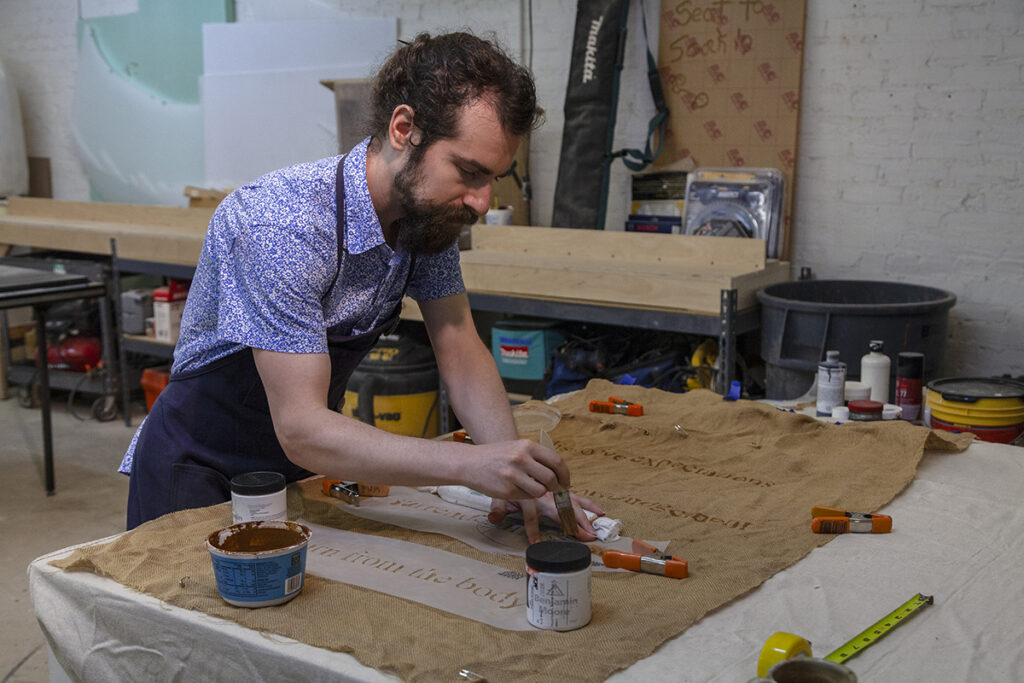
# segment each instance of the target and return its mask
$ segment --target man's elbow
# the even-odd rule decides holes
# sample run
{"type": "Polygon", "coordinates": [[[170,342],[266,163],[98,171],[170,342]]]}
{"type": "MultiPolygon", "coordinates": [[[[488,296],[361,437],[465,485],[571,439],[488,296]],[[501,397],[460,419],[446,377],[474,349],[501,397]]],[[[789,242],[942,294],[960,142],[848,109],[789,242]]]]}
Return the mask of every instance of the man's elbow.
{"type": "Polygon", "coordinates": [[[285,416],[274,420],[274,429],[278,442],[288,459],[293,463],[306,469],[310,469],[311,456],[316,450],[316,432],[309,420],[303,419],[299,416],[285,416]]]}

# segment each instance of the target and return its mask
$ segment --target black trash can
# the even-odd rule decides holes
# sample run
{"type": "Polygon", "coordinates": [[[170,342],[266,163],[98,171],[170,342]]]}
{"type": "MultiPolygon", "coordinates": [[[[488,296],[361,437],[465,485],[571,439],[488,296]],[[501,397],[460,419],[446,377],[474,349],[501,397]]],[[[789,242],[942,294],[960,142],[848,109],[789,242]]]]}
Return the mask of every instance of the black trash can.
{"type": "Polygon", "coordinates": [[[956,301],[955,295],[940,289],[905,283],[853,280],[806,280],[776,284],[761,289],[757,294],[762,310],[761,355],[766,364],[766,394],[769,399],[792,399],[803,395],[814,384],[818,362],[824,359],[827,350],[839,350],[841,360],[847,364],[847,380],[860,380],[860,358],[868,351],[869,341],[877,339],[884,341],[884,352],[891,358],[890,397],[891,402],[898,353],[908,350],[923,353],[925,357],[924,382],[942,376],[948,328],[948,313],[956,301]]]}

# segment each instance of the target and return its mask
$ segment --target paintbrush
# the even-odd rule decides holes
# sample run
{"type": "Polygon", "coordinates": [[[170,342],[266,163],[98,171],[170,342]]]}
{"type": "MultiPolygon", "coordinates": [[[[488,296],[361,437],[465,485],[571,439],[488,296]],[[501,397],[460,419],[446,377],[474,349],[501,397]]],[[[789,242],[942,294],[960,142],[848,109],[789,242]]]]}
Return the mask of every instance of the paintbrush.
{"type": "MultiPolygon", "coordinates": [[[[553,491],[553,497],[556,509],[557,510],[563,533],[566,535],[576,536],[578,532],[578,528],[570,493],[568,490],[559,486],[558,490],[553,491]]],[[[540,430],[540,444],[554,450],[554,445],[550,437],[545,430],[540,430]]]]}

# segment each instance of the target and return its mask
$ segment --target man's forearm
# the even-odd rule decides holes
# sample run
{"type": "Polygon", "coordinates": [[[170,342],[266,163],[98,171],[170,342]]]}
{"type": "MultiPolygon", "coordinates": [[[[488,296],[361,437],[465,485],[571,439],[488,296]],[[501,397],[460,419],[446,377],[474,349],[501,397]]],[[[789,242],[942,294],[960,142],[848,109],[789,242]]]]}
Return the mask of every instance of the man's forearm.
{"type": "Polygon", "coordinates": [[[477,443],[489,443],[517,439],[518,435],[514,424],[506,391],[492,357],[482,343],[477,348],[461,355],[451,367],[442,367],[443,375],[452,407],[463,426],[477,443]]]}

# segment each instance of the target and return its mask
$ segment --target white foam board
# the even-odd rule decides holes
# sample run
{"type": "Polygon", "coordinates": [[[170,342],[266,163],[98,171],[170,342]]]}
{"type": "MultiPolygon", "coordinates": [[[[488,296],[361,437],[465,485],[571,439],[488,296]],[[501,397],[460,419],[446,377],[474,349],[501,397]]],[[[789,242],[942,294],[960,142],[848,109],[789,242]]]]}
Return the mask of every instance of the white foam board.
{"type": "Polygon", "coordinates": [[[204,161],[206,183],[208,187],[231,188],[245,184],[267,172],[290,165],[334,155],[338,152],[333,92],[319,83],[322,78],[356,78],[365,74],[363,68],[339,65],[334,67],[242,74],[203,75],[200,79],[200,91],[203,105],[204,161]]]}
{"type": "Polygon", "coordinates": [[[212,23],[203,25],[203,59],[205,75],[285,70],[344,64],[365,65],[369,68],[381,61],[397,44],[397,22],[396,18],[353,19],[332,20],[263,21],[240,23],[212,23]]]}
{"type": "Polygon", "coordinates": [[[336,21],[294,21],[209,24],[203,26],[204,74],[199,80],[203,114],[203,147],[205,182],[208,187],[237,187],[277,168],[334,155],[338,152],[333,92],[319,83],[323,79],[363,78],[371,76],[378,63],[394,48],[397,40],[397,19],[347,19],[336,21]]]}

